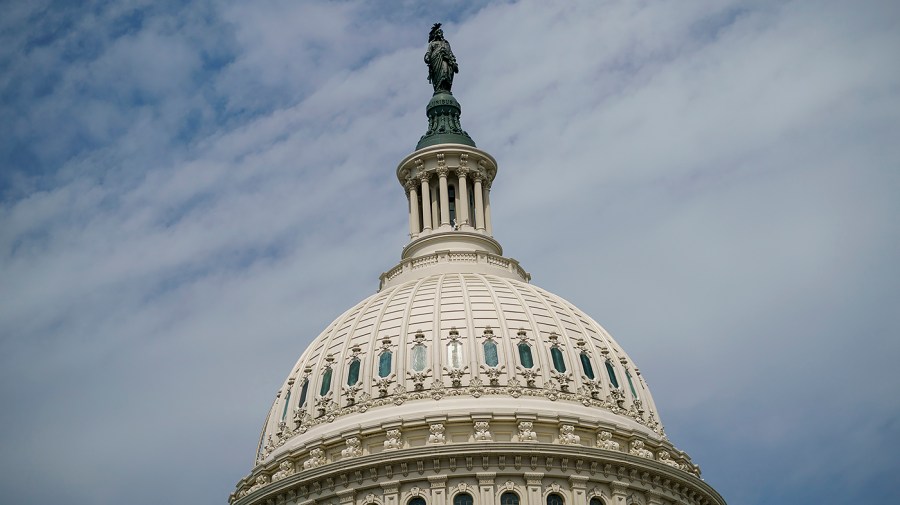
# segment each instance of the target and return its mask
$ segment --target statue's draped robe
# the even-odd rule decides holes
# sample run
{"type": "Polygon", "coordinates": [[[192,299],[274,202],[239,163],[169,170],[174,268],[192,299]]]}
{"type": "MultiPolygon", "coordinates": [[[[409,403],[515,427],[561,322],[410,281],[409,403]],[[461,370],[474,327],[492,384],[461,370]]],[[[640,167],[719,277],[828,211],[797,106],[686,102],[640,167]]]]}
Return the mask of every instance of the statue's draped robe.
{"type": "Polygon", "coordinates": [[[425,56],[425,61],[429,68],[429,74],[428,79],[433,85],[435,92],[440,91],[450,91],[451,89],[454,73],[458,72],[458,66],[449,44],[446,40],[436,40],[429,43],[428,50],[425,56]]]}

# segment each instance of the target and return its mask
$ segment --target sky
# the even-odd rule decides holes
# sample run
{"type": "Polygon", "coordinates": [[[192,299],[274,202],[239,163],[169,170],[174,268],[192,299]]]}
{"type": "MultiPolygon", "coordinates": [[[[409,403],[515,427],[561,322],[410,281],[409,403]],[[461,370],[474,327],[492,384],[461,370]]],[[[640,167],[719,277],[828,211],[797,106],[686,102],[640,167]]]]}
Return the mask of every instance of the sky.
{"type": "Polygon", "coordinates": [[[704,479],[732,505],[795,503],[898,503],[900,463],[900,110],[900,4],[895,1],[776,1],[700,0],[464,2],[145,1],[89,2],[31,0],[6,2],[0,22],[0,425],[0,485],[6,503],[129,504],[183,503],[222,504],[253,465],[259,432],[277,390],[304,348],[334,317],[376,291],[379,274],[394,266],[408,237],[406,198],[393,172],[424,132],[430,88],[423,56],[431,23],[440,22],[460,64],[453,91],[463,108],[462,127],[500,163],[491,198],[495,238],[533,275],[533,283],[571,301],[608,329],[643,371],[671,441],[702,467],[704,479]]]}

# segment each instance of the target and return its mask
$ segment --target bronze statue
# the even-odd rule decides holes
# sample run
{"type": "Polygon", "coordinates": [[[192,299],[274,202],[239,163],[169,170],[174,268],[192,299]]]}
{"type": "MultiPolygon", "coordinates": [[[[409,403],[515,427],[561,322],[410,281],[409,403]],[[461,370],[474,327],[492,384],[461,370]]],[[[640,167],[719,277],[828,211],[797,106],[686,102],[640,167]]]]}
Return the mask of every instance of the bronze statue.
{"type": "Polygon", "coordinates": [[[423,58],[429,69],[428,80],[433,86],[435,94],[442,91],[446,92],[450,92],[452,85],[454,74],[458,72],[458,66],[449,44],[444,38],[440,23],[435,23],[429,34],[429,42],[427,52],[423,58]]]}

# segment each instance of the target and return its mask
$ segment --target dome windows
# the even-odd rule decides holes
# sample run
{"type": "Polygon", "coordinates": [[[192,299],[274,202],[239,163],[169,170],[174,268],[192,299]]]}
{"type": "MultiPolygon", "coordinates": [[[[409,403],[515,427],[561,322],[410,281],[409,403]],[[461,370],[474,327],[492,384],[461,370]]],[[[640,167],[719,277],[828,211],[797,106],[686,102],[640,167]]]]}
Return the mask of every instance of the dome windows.
{"type": "Polygon", "coordinates": [[[605,505],[604,501],[600,498],[598,497],[594,497],[590,499],[589,505],[605,505]]]}
{"type": "Polygon", "coordinates": [[[304,379],[298,404],[298,407],[301,408],[305,405],[308,392],[309,383],[309,379],[304,379]]]}
{"type": "Polygon", "coordinates": [[[639,399],[637,392],[633,383],[632,377],[629,371],[626,368],[626,378],[630,388],[632,394],[634,399],[639,399]]]}
{"type": "Polygon", "coordinates": [[[324,372],[322,376],[320,391],[320,396],[324,396],[330,392],[331,387],[332,371],[332,367],[327,367],[324,372]]]}
{"type": "Polygon", "coordinates": [[[518,353],[521,366],[526,369],[530,369],[534,367],[534,363],[531,348],[527,341],[527,336],[525,330],[519,330],[517,335],[520,340],[519,344],[517,344],[518,353]]]}
{"type": "Polygon", "coordinates": [[[288,411],[291,394],[290,386],[293,382],[293,379],[290,379],[288,389],[285,396],[283,412],[282,413],[281,420],[284,421],[288,411]]]}
{"type": "Polygon", "coordinates": [[[392,367],[392,351],[390,350],[391,340],[388,336],[382,340],[382,351],[379,356],[378,363],[378,377],[385,378],[391,375],[392,367]]]}
{"type": "Polygon", "coordinates": [[[349,366],[347,378],[347,385],[350,386],[356,385],[359,381],[360,367],[361,363],[359,358],[354,358],[351,362],[349,366]]]}
{"type": "Polygon", "coordinates": [[[447,345],[447,356],[449,367],[456,369],[462,368],[463,354],[463,344],[459,339],[459,335],[455,328],[450,330],[450,341],[447,345]]]}
{"type": "Polygon", "coordinates": [[[421,497],[414,497],[407,502],[407,505],[426,505],[426,504],[425,500],[421,497]]]}
{"type": "Polygon", "coordinates": [[[560,494],[556,493],[552,493],[547,496],[546,501],[547,505],[564,505],[564,499],[560,494]]]}
{"type": "Polygon", "coordinates": [[[561,374],[566,372],[566,366],[562,350],[558,343],[559,335],[554,332],[550,332],[549,339],[551,343],[550,351],[552,363],[556,372],[561,374]]]}
{"type": "Polygon", "coordinates": [[[518,351],[521,365],[524,368],[530,369],[534,367],[534,364],[530,345],[525,342],[518,343],[518,351]]]}
{"type": "Polygon", "coordinates": [[[619,388],[619,385],[614,368],[610,360],[606,360],[605,365],[610,381],[614,388],[619,388]]]}
{"type": "Polygon", "coordinates": [[[411,368],[416,372],[421,372],[425,370],[427,361],[427,347],[423,344],[417,344],[413,346],[411,353],[411,368]]]}
{"type": "Polygon", "coordinates": [[[485,364],[490,367],[494,367],[498,366],[499,362],[497,345],[492,339],[488,339],[483,342],[483,348],[485,364]]]}
{"type": "Polygon", "coordinates": [[[390,375],[392,367],[392,352],[389,350],[385,350],[380,354],[379,358],[378,375],[383,378],[387,377],[390,375]]]}
{"type": "Polygon", "coordinates": [[[595,379],[595,376],[590,358],[586,352],[582,351],[580,354],[580,359],[582,367],[584,374],[588,379],[593,380],[595,379]]]}

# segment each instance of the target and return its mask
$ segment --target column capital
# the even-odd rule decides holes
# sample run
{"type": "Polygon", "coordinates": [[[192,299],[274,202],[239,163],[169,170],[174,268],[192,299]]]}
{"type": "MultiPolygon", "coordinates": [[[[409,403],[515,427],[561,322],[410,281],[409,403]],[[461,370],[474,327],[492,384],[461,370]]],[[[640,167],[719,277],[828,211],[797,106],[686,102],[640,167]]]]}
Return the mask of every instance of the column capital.
{"type": "Polygon", "coordinates": [[[468,175],[467,174],[471,172],[469,168],[461,163],[461,165],[460,166],[456,168],[456,172],[459,178],[464,178],[468,175]]]}
{"type": "Polygon", "coordinates": [[[447,177],[449,173],[449,168],[445,165],[440,163],[436,169],[438,176],[442,178],[446,178],[447,177]]]}
{"type": "Polygon", "coordinates": [[[416,176],[422,184],[423,183],[427,183],[430,178],[431,173],[427,172],[421,171],[416,176]]]}

